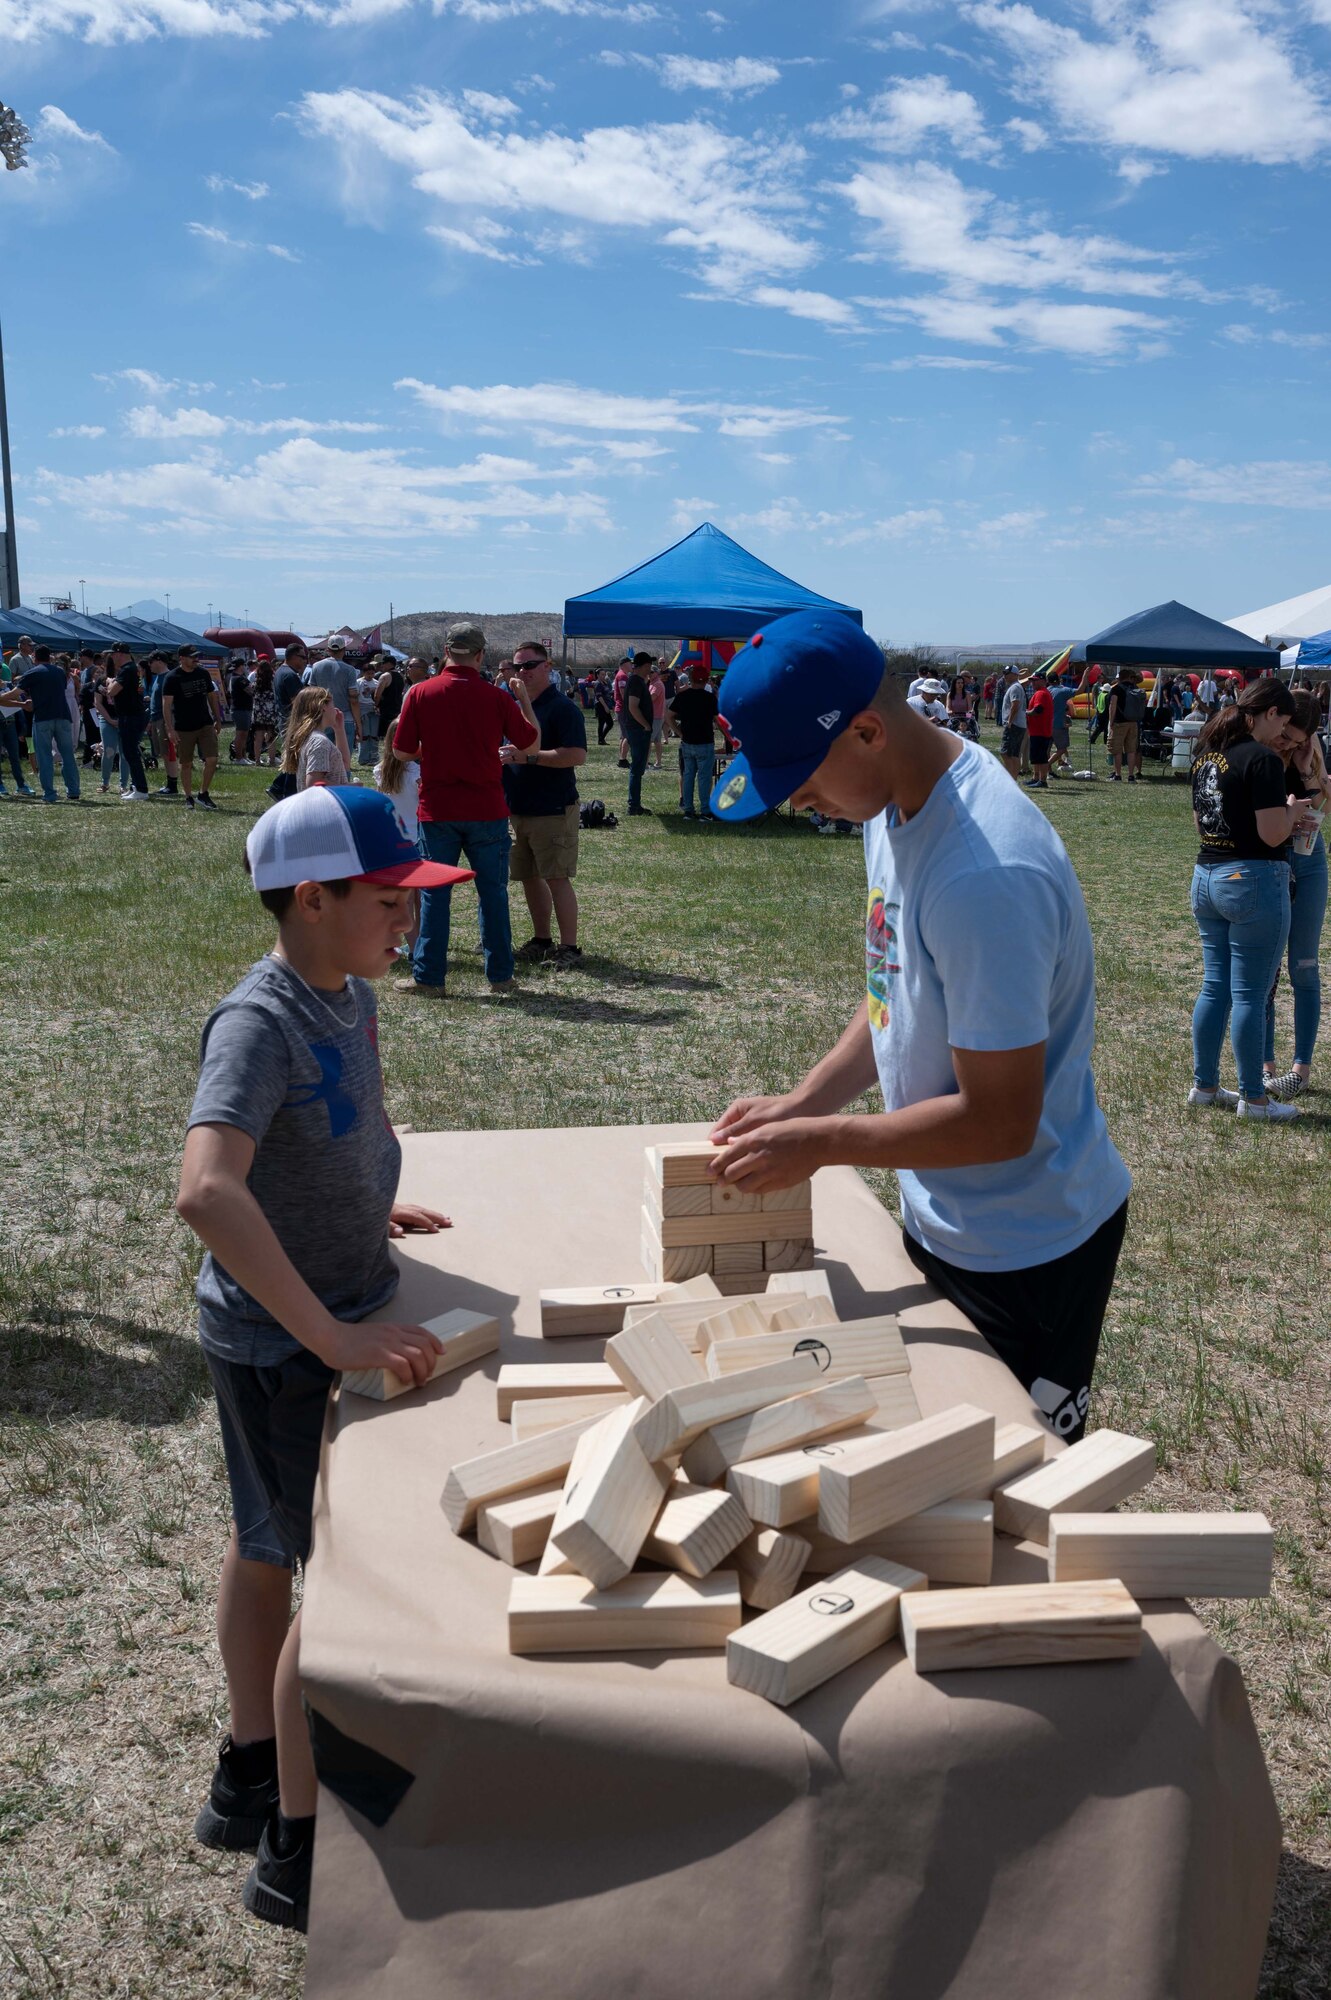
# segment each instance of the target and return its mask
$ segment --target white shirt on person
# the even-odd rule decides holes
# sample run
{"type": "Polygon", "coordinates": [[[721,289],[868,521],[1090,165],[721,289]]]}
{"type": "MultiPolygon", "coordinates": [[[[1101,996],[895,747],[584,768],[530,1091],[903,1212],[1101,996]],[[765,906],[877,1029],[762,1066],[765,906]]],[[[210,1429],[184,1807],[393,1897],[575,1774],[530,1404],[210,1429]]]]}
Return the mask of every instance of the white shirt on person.
{"type": "Polygon", "coordinates": [[[947,708],[937,697],[932,697],[921,694],[909,696],[907,705],[920,715],[937,722],[945,722],[947,718],[947,708]]]}

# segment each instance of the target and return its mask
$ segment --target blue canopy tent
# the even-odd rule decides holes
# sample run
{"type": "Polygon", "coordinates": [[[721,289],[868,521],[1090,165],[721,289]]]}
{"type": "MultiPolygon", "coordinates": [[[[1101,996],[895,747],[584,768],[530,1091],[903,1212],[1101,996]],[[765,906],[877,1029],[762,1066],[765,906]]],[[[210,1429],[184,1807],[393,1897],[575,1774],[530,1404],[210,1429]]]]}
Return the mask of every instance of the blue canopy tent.
{"type": "Polygon", "coordinates": [[[57,617],[28,610],[21,606],[13,609],[0,611],[0,639],[7,643],[28,635],[34,642],[68,651],[69,635],[57,617]]]}
{"type": "Polygon", "coordinates": [[[1331,629],[1300,641],[1295,662],[1295,672],[1305,669],[1313,669],[1319,672],[1331,672],[1331,629]]]}
{"type": "Polygon", "coordinates": [[[1142,666],[1233,668],[1240,671],[1276,673],[1279,666],[1279,653],[1229,626],[1173,600],[1125,618],[1073,649],[1073,661],[1142,666]]]}
{"type": "Polygon", "coordinates": [[[229,649],[210,640],[204,639],[190,630],[162,620],[145,620],[129,617],[117,620],[121,625],[140,630],[150,644],[152,650],[173,651],[186,644],[193,646],[200,658],[213,661],[230,659],[229,649]]]}
{"type": "Polygon", "coordinates": [[[842,613],[862,625],[862,612],[805,588],[759,560],[708,521],[702,524],[684,539],[602,587],[565,600],[564,636],[625,636],[747,640],[758,627],[788,612],[817,609],[842,613]]]}

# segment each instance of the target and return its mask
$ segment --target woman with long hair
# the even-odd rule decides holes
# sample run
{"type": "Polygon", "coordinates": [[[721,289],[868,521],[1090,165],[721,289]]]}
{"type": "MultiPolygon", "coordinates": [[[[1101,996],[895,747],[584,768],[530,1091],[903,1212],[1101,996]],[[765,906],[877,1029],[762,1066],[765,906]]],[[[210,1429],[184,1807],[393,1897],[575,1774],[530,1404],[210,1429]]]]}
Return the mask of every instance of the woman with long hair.
{"type": "Polygon", "coordinates": [[[1189,1105],[1234,1107],[1240,1117],[1279,1122],[1298,1116],[1298,1109],[1268,1096],[1262,1067],[1267,999],[1288,937],[1290,918],[1288,843],[1308,823],[1306,800],[1289,792],[1281,755],[1295,703],[1289,688],[1269,675],[1253,683],[1210,720],[1200,736],[1192,771],[1192,801],[1200,842],[1190,898],[1202,944],[1203,980],[1193,1017],[1194,1080],[1189,1105]],[[1237,1094],[1219,1088],[1220,1052],[1228,1020],[1240,1087],[1237,1094]]]}
{"type": "MultiPolygon", "coordinates": [[[[1268,1095],[1284,1100],[1300,1095],[1307,1086],[1321,1012],[1319,949],[1328,896],[1328,864],[1324,837],[1319,829],[1293,839],[1290,854],[1292,904],[1287,949],[1287,961],[1294,1011],[1294,1059],[1290,1070],[1278,1073],[1275,1058],[1275,997],[1279,979],[1279,963],[1266,1008],[1265,1081],[1268,1095]]],[[[1294,712],[1287,725],[1284,759],[1292,792],[1302,797],[1309,810],[1321,816],[1331,805],[1331,785],[1317,732],[1322,721],[1317,695],[1307,690],[1294,691],[1294,712]]]]}
{"type": "Polygon", "coordinates": [[[279,708],[274,686],[274,665],[271,659],[261,658],[256,663],[254,671],[251,731],[251,752],[255,765],[261,765],[276,743],[279,730],[279,708]]]}
{"type": "Polygon", "coordinates": [[[341,712],[326,689],[308,686],[296,696],[284,742],[282,772],[295,776],[297,792],[313,785],[346,785],[349,781],[347,742],[341,712]],[[323,732],[330,728],[334,731],[331,738],[323,732]]]}
{"type": "Polygon", "coordinates": [[[113,716],[118,734],[122,800],[126,802],[142,802],[148,799],[148,786],[139,746],[147,723],[147,708],[138,665],[132,658],[128,658],[115,677],[106,682],[102,695],[113,716]]]}
{"type": "Polygon", "coordinates": [[[381,757],[375,773],[377,788],[391,800],[404,836],[415,844],[419,839],[418,803],[420,768],[418,761],[399,756],[395,748],[397,723],[395,719],[389,726],[381,747],[381,757]]]}

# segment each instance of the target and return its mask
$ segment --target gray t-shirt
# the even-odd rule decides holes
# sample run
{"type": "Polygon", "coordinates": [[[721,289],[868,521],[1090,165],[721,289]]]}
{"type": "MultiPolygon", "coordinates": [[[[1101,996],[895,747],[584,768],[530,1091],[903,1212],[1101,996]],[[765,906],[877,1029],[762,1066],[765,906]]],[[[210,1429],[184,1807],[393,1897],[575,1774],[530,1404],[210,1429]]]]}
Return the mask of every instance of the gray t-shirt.
{"type": "Polygon", "coordinates": [[[1024,729],[1026,725],[1027,700],[1025,690],[1020,682],[1013,682],[1005,692],[1002,703],[1001,720],[1004,726],[1024,729]]]}
{"type": "Polygon", "coordinates": [[[354,718],[355,692],[359,676],[358,670],[351,662],[330,656],[312,665],[307,676],[307,684],[324,688],[331,693],[337,706],[348,719],[354,718]]]}
{"type": "MultiPolygon", "coordinates": [[[[369,983],[352,977],[339,995],[314,991],[280,959],[268,957],[256,964],[216,1008],[203,1028],[200,1077],[188,1123],[235,1126],[257,1143],[247,1184],[293,1265],[330,1312],[339,1319],[357,1320],[381,1308],[395,1293],[399,1277],[388,1250],[388,1223],[398,1184],[401,1150],[384,1111],[374,991],[369,983]]],[[[300,1351],[300,1344],[207,1252],[197,1280],[201,1342],[214,1355],[256,1366],[273,1365],[300,1351]]]]}

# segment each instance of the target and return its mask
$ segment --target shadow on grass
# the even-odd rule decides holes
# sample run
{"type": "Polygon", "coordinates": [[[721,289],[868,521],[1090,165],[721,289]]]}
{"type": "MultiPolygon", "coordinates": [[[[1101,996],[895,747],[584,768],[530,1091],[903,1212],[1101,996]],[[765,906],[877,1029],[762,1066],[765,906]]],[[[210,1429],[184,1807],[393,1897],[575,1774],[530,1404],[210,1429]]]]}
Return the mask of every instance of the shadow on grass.
{"type": "Polygon", "coordinates": [[[0,1363],[0,1418],[36,1419],[45,1422],[113,1417],[138,1427],[153,1428],[181,1422],[211,1393],[207,1367],[196,1337],[97,1311],[72,1309],[55,1312],[49,1319],[30,1318],[5,1325],[0,1363]],[[148,1354],[118,1351],[126,1345],[149,1350],[148,1354]]]}
{"type": "Polygon", "coordinates": [[[658,972],[642,966],[634,966],[601,954],[586,952],[576,967],[577,973],[592,979],[613,980],[628,986],[640,986],[662,991],[685,993],[715,992],[721,990],[720,981],[688,975],[658,972]]]}
{"type": "Polygon", "coordinates": [[[688,1018],[686,1010],[678,1007],[621,1007],[601,999],[576,997],[523,987],[501,1003],[492,1002],[485,995],[461,996],[464,1003],[469,999],[493,1009],[501,1005],[507,1011],[515,1011],[554,1021],[640,1027],[673,1025],[688,1018]]]}
{"type": "Polygon", "coordinates": [[[1285,1849],[1282,1853],[1274,1907],[1256,2000],[1322,2000],[1331,1989],[1331,1872],[1285,1849]]]}

